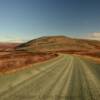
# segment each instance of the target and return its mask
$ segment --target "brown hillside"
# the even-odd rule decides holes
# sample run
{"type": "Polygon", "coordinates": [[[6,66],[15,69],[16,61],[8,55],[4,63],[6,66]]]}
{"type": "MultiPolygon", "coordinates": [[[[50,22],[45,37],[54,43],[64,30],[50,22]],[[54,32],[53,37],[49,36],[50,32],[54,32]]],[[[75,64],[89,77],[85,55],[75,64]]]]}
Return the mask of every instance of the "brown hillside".
{"type": "Polygon", "coordinates": [[[49,36],[47,37],[43,37],[29,41],[29,42],[22,44],[17,47],[17,50],[29,50],[33,52],[55,52],[66,51],[64,52],[69,51],[80,51],[78,52],[83,51],[89,52],[92,51],[90,52],[95,51],[99,51],[100,47],[100,41],[92,40],[76,39],[71,38],[63,36],[49,36]]]}

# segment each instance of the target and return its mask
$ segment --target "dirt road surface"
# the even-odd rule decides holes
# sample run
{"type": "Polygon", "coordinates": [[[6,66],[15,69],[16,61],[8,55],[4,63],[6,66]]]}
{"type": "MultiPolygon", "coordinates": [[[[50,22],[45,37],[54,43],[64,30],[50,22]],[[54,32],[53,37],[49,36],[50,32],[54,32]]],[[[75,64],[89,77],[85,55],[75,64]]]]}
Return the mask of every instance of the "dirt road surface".
{"type": "Polygon", "coordinates": [[[35,70],[31,68],[27,70],[27,69],[24,70],[20,72],[9,75],[4,75],[0,77],[0,89],[1,87],[0,96],[0,100],[100,100],[100,64],[98,64],[94,63],[90,60],[83,59],[79,57],[70,55],[61,55],[61,56],[52,60],[46,61],[46,62],[35,65],[32,66],[37,68],[35,70]]]}

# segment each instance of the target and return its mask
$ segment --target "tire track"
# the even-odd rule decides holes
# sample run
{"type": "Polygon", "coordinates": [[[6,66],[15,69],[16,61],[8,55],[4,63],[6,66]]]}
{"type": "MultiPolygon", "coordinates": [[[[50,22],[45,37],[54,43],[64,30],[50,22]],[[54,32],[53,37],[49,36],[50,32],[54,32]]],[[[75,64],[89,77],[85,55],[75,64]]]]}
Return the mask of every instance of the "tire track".
{"type": "Polygon", "coordinates": [[[80,67],[82,67],[77,65],[80,65],[79,61],[76,60],[76,58],[73,59],[75,59],[74,62],[74,70],[72,78],[72,82],[71,80],[72,84],[71,82],[72,86],[70,90],[69,96],[70,98],[68,99],[73,100],[73,99],[76,100],[83,100],[82,88],[81,79],[81,75],[82,75],[80,71],[80,67]]]}
{"type": "MultiPolygon", "coordinates": [[[[74,58],[74,61],[73,64],[74,66],[73,66],[73,71],[72,71],[71,76],[69,76],[69,82],[67,86],[65,86],[64,90],[63,90],[63,95],[65,95],[66,97],[64,100],[79,100],[79,93],[80,93],[80,80],[79,80],[79,69],[78,69],[78,66],[75,66],[75,64],[76,62],[75,62],[75,58],[74,58]],[[77,90],[77,93],[76,90],[77,90]]],[[[63,100],[62,98],[61,100],[63,100]]],[[[60,99],[59,99],[60,100],[60,99]]]]}
{"type": "Polygon", "coordinates": [[[72,66],[73,68],[72,64],[73,60],[71,60],[69,65],[64,65],[67,67],[68,66],[67,70],[66,68],[65,71],[63,73],[62,77],[58,80],[60,81],[56,83],[54,87],[50,92],[50,95],[53,96],[54,96],[54,100],[58,100],[59,98],[64,99],[65,97],[61,95],[62,90],[63,92],[63,87],[64,87],[67,81],[67,78],[70,77],[70,73],[72,70],[72,66]]]}
{"type": "MultiPolygon", "coordinates": [[[[80,73],[81,77],[80,79],[81,83],[81,93],[80,97],[82,97],[79,99],[86,100],[93,100],[91,92],[89,86],[88,81],[87,81],[85,73],[83,67],[82,69],[83,66],[79,60],[80,59],[76,60],[79,62],[81,66],[79,67],[80,71],[81,75],[80,73]]],[[[77,59],[77,58],[76,57],[76,59],[77,59]]]]}
{"type": "MultiPolygon", "coordinates": [[[[45,100],[49,100],[49,99],[53,100],[55,97],[55,95],[53,94],[52,96],[52,91],[54,93],[54,91],[62,86],[60,84],[60,87],[58,86],[60,83],[62,79],[63,75],[66,71],[67,70],[69,70],[67,69],[71,67],[69,66],[67,68],[66,64],[68,65],[70,64],[70,61],[69,64],[66,63],[64,66],[63,65],[64,68],[60,70],[62,71],[57,74],[59,75],[57,75],[55,80],[51,82],[50,86],[46,86],[48,87],[44,89],[45,90],[41,92],[43,93],[40,93],[42,97],[39,99],[38,98],[34,100],[43,100],[41,99],[45,100]]],[[[60,92],[58,91],[60,90],[56,91],[56,92],[60,92]]],[[[72,59],[72,58],[71,57],[71,59],[72,59]]],[[[69,58],[69,60],[70,60],[70,59],[69,58]]]]}
{"type": "MultiPolygon", "coordinates": [[[[63,82],[60,84],[61,90],[60,88],[58,93],[56,98],[55,96],[55,100],[63,100],[68,98],[66,95],[66,90],[67,92],[69,85],[71,77],[72,79],[72,74],[74,70],[73,62],[74,58],[73,59],[71,62],[70,60],[69,69],[67,69],[65,75],[63,75],[63,79],[61,81],[63,82]]],[[[59,88],[59,86],[57,87],[59,88]]],[[[56,89],[56,91],[57,91],[57,90],[56,89]]]]}
{"type": "Polygon", "coordinates": [[[100,84],[99,86],[100,82],[99,81],[89,67],[87,63],[82,60],[80,60],[83,67],[82,67],[84,71],[85,75],[84,74],[85,78],[86,76],[87,84],[91,93],[91,100],[99,100],[100,96],[100,84]]]}
{"type": "MultiPolygon", "coordinates": [[[[43,92],[43,87],[45,87],[45,88],[48,87],[49,84],[53,81],[54,78],[54,79],[57,73],[59,73],[61,69],[61,65],[65,64],[65,60],[67,61],[67,59],[64,60],[61,64],[59,64],[59,66],[57,65],[56,68],[55,68],[44,76],[44,77],[38,79],[35,81],[35,86],[34,86],[34,82],[33,82],[30,84],[30,87],[28,86],[28,88],[31,88],[31,86],[32,86],[33,90],[35,89],[35,94],[34,95],[36,94],[36,95],[39,95],[40,94],[40,92],[43,92]],[[38,94],[37,94],[38,91],[38,94]],[[51,80],[53,80],[51,81],[51,80]],[[36,88],[36,87],[38,87],[36,88]],[[40,84],[41,83],[41,84],[40,84]],[[32,85],[33,85],[33,86],[32,85]]],[[[26,87],[25,87],[26,88],[26,87]]],[[[32,92],[32,91],[31,91],[32,92]]]]}

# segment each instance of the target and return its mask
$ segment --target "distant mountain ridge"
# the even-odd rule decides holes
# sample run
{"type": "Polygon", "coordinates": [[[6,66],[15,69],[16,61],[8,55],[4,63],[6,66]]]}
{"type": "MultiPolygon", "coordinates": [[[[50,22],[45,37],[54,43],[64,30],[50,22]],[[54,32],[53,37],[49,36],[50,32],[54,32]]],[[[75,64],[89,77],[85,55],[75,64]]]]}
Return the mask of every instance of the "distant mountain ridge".
{"type": "Polygon", "coordinates": [[[14,50],[12,49],[17,48],[15,47],[19,45],[19,43],[12,43],[4,42],[0,42],[0,51],[5,51],[14,50]]]}
{"type": "Polygon", "coordinates": [[[35,39],[34,39],[28,42],[22,44],[16,47],[18,48],[15,49],[20,50],[32,50],[34,52],[54,52],[59,51],[57,52],[64,51],[69,51],[71,50],[82,51],[80,50],[84,51],[88,51],[99,50],[100,48],[100,41],[94,40],[77,39],[76,39],[64,36],[44,36],[46,37],[42,37],[35,39]]]}

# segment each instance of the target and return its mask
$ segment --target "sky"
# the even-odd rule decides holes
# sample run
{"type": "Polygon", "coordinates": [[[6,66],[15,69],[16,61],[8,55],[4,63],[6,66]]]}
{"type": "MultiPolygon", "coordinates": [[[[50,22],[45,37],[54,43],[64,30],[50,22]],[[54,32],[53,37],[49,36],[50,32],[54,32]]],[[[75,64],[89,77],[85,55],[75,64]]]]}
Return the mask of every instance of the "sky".
{"type": "Polygon", "coordinates": [[[25,41],[43,36],[52,35],[64,35],[72,37],[81,38],[87,38],[100,40],[100,0],[0,0],[0,41],[13,41],[17,42],[25,41]]]}

